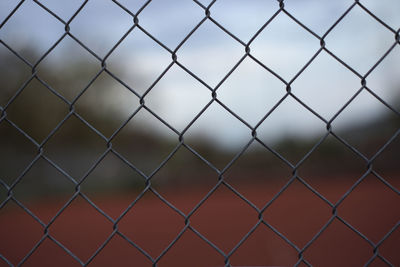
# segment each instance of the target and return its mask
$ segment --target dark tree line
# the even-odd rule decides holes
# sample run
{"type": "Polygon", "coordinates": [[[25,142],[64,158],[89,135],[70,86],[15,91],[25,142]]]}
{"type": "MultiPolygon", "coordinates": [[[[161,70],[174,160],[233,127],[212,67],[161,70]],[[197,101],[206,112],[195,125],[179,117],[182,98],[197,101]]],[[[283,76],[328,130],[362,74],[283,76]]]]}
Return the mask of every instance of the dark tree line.
{"type": "MultiPolygon", "coordinates": [[[[45,61],[38,64],[34,70],[9,51],[3,48],[0,52],[0,106],[7,119],[0,122],[0,178],[9,186],[38,153],[39,149],[17,130],[7,120],[15,124],[40,145],[52,131],[71,112],[72,104],[76,113],[99,130],[108,138],[121,123],[116,112],[103,106],[104,96],[112,85],[107,79],[98,78],[98,82],[91,89],[90,97],[82,97],[73,103],[75,98],[101,70],[100,66],[84,62],[79,59],[71,59],[61,68],[45,61]]],[[[107,143],[73,114],[44,145],[44,154],[51,158],[78,181],[107,148],[107,143]]],[[[124,157],[148,176],[172,151],[179,142],[165,139],[154,133],[141,123],[137,123],[134,127],[125,127],[112,141],[113,147],[124,157]]],[[[306,176],[318,176],[323,178],[325,174],[337,174],[356,173],[367,168],[367,163],[350,148],[331,136],[299,167],[300,173],[306,176]]],[[[349,144],[368,157],[372,157],[400,127],[400,118],[395,112],[388,112],[377,119],[336,132],[349,144]]],[[[285,163],[265,149],[253,149],[246,152],[226,175],[230,179],[244,182],[256,179],[273,179],[291,175],[292,171],[285,163]]],[[[219,176],[185,148],[181,147],[173,158],[153,180],[155,185],[173,185],[184,183],[194,184],[209,180],[206,176],[216,180],[219,176]]],[[[145,185],[142,178],[113,154],[104,160],[103,171],[94,171],[91,179],[87,183],[100,190],[103,183],[108,191],[110,186],[116,189],[136,188],[145,185]]],[[[286,139],[269,145],[295,165],[313,147],[318,139],[312,137],[308,140],[286,139]]],[[[376,170],[399,174],[400,169],[399,165],[400,137],[397,137],[373,163],[376,170]]],[[[199,153],[217,167],[222,169],[233,157],[235,153],[220,149],[203,140],[198,142],[194,146],[199,153]]],[[[53,189],[41,186],[41,191],[58,192],[48,164],[35,172],[32,179],[25,187],[24,194],[39,184],[50,184],[53,189]]],[[[0,193],[6,190],[0,186],[0,193]]],[[[16,188],[24,188],[22,184],[16,188]]],[[[35,54],[33,51],[24,52],[35,54]]],[[[75,187],[69,184],[70,189],[75,187]]]]}

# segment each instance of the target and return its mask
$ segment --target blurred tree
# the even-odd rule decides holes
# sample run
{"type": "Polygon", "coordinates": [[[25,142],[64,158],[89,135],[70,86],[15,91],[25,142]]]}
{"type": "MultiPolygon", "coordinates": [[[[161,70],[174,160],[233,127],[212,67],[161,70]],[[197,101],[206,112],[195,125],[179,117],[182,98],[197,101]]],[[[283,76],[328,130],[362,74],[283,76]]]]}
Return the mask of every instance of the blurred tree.
{"type": "MultiPolygon", "coordinates": [[[[71,60],[60,69],[52,63],[44,61],[37,66],[37,76],[32,74],[32,68],[4,47],[0,51],[0,108],[7,114],[6,118],[14,123],[40,144],[50,133],[70,112],[71,108],[70,104],[73,100],[101,70],[101,66],[85,62],[78,58],[71,60]]],[[[106,142],[76,118],[66,122],[45,146],[45,154],[49,155],[75,178],[79,179],[82,174],[78,169],[87,170],[98,156],[106,150],[107,146],[106,142]]],[[[137,166],[142,167],[149,173],[172,151],[176,143],[144,130],[144,126],[139,123],[134,127],[127,127],[117,135],[113,142],[118,148],[118,152],[123,154],[137,166]]],[[[38,151],[34,145],[13,127],[4,120],[0,122],[0,179],[10,184],[32,160],[38,151]]],[[[97,126],[101,126],[101,132],[114,132],[119,123],[117,119],[120,115],[117,110],[103,108],[103,103],[111,100],[108,91],[116,84],[112,79],[100,79],[89,97],[82,97],[74,104],[75,112],[97,126]]],[[[400,128],[400,117],[393,112],[389,112],[378,119],[343,130],[339,134],[349,139],[351,144],[361,149],[371,150],[372,144],[383,145],[391,135],[400,128]]],[[[314,152],[313,170],[318,170],[317,166],[324,166],[324,162],[340,159],[344,162],[341,166],[341,172],[352,171],[352,153],[343,154],[342,144],[328,142],[323,148],[314,152]]],[[[261,172],[276,173],[282,172],[281,166],[274,164],[275,156],[255,150],[250,152],[241,163],[242,171],[256,174],[261,172]]],[[[181,175],[185,168],[193,170],[202,170],[204,164],[199,160],[178,156],[170,163],[164,181],[176,179],[192,179],[187,175],[181,175]]],[[[316,141],[302,139],[279,140],[275,146],[281,154],[301,159],[316,141]]],[[[222,166],[224,162],[229,162],[235,155],[199,138],[194,147],[205,158],[222,166]]],[[[122,173],[115,160],[105,166],[108,172],[97,172],[98,179],[109,187],[108,179],[113,179],[113,184],[132,184],[132,173],[122,173]]],[[[379,160],[381,169],[385,168],[399,171],[398,151],[400,150],[400,141],[395,141],[379,160]]],[[[38,182],[52,177],[44,168],[36,174],[38,182]]],[[[29,49],[23,53],[35,54],[35,50],[29,49]]],[[[167,186],[174,183],[163,183],[167,186]]],[[[337,171],[333,169],[328,172],[337,171]]]]}

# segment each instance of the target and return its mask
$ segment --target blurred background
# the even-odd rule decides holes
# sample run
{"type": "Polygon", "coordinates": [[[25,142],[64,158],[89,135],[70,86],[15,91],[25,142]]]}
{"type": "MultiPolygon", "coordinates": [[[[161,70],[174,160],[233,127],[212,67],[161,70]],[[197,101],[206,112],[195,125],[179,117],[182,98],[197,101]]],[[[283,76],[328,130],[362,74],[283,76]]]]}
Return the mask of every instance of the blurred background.
{"type": "MultiPolygon", "coordinates": [[[[63,24],[32,0],[24,2],[0,30],[1,80],[1,107],[6,107],[7,118],[40,144],[67,115],[73,102],[76,113],[107,138],[112,137],[113,147],[148,176],[179,143],[177,132],[185,131],[184,141],[220,170],[251,140],[252,127],[257,126],[257,136],[266,145],[274,149],[294,165],[315,145],[326,132],[326,121],[332,120],[332,130],[367,157],[371,157],[398,129],[400,124],[398,116],[365,89],[341,112],[337,113],[361,87],[361,79],[323,50],[291,84],[293,94],[321,117],[316,116],[290,96],[285,98],[286,85],[248,56],[217,90],[217,98],[249,126],[241,122],[215,101],[193,123],[188,125],[212,100],[211,91],[177,65],[173,65],[157,83],[153,84],[172,62],[170,53],[137,28],[133,29],[113,51],[115,45],[133,25],[132,17],[112,1],[89,1],[70,24],[70,33],[102,60],[106,56],[107,71],[101,71],[101,62],[65,33],[63,24]],[[41,82],[32,77],[32,69],[9,50],[4,43],[33,65],[41,82]],[[137,113],[143,93],[146,107],[177,131],[176,133],[142,107],[137,113]],[[283,102],[264,120],[262,120],[283,97],[283,102]],[[12,97],[26,84],[16,99],[12,97]],[[45,85],[51,87],[60,97],[51,92],[45,85]],[[127,122],[120,132],[116,131],[127,122]],[[64,36],[52,50],[53,45],[64,36]],[[122,81],[118,82],[110,73],[122,81]]],[[[286,81],[290,82],[320,47],[318,40],[281,11],[250,45],[252,55],[286,81]]],[[[394,43],[394,35],[357,5],[325,38],[327,48],[363,77],[394,43]]],[[[244,47],[210,21],[205,21],[200,27],[176,52],[179,62],[211,88],[215,88],[244,54],[244,47]]],[[[72,115],[44,145],[44,153],[78,181],[105,150],[106,141],[72,115]]],[[[140,25],[172,51],[204,17],[204,10],[192,1],[153,1],[139,14],[140,25]]],[[[210,9],[215,20],[246,44],[279,7],[274,1],[217,1],[210,9]]],[[[37,148],[5,120],[0,124],[2,139],[2,179],[9,185],[36,155],[37,148]]],[[[328,1],[286,2],[286,10],[321,37],[350,5],[351,1],[328,1]]],[[[367,77],[367,87],[398,112],[400,104],[399,76],[400,48],[396,46],[388,55],[367,77]]],[[[314,154],[314,167],[304,168],[323,173],[365,169],[366,163],[361,159],[361,166],[353,163],[360,158],[330,135],[314,154]],[[350,158],[326,171],[325,158],[340,159],[346,155],[350,158]]],[[[252,142],[241,168],[242,172],[281,169],[280,160],[257,142],[252,142]]],[[[400,22],[395,10],[400,3],[393,1],[383,4],[365,0],[364,5],[391,27],[397,29],[400,22]]],[[[67,22],[82,3],[78,1],[41,1],[43,5],[67,22]]],[[[179,157],[179,152],[164,175],[187,180],[187,174],[182,175],[178,165],[195,167],[202,162],[194,155],[179,157]]],[[[121,173],[114,160],[107,157],[102,165],[108,165],[94,184],[115,180],[129,175],[121,173]]],[[[15,6],[16,1],[3,1],[0,16],[2,22],[15,6]]],[[[120,2],[135,14],[145,1],[120,2]]],[[[385,168],[396,168],[396,156],[381,161],[385,168]]],[[[36,170],[38,176],[49,177],[40,173],[54,167],[44,166],[36,170]]]]}
{"type": "MultiPolygon", "coordinates": [[[[293,167],[299,164],[298,174],[334,204],[367,170],[368,161],[393,137],[392,142],[373,160],[373,169],[392,185],[399,185],[400,71],[400,46],[395,44],[395,35],[357,5],[324,37],[333,24],[354,2],[349,0],[329,1],[285,1],[285,10],[317,35],[324,38],[328,50],[345,64],[340,62],[323,49],[303,72],[304,67],[320,49],[320,40],[283,12],[279,13],[254,40],[255,33],[280,9],[278,1],[260,1],[218,0],[210,7],[211,18],[232,34],[234,38],[208,19],[182,44],[183,40],[205,16],[205,10],[195,2],[182,0],[152,1],[141,11],[146,1],[117,1],[120,5],[108,0],[89,1],[69,24],[70,35],[65,35],[65,26],[60,20],[68,22],[84,1],[24,1],[10,18],[6,19],[19,2],[10,0],[0,2],[0,68],[0,109],[5,119],[0,120],[0,203],[6,200],[9,186],[13,185],[13,195],[47,223],[76,191],[76,182],[82,181],[81,191],[103,209],[117,217],[146,186],[144,176],[152,175],[152,186],[184,212],[189,212],[215,185],[219,177],[218,171],[228,166],[224,175],[226,181],[260,208],[292,178],[293,167]],[[120,210],[107,209],[106,198],[121,198],[120,210]],[[250,41],[250,53],[258,62],[248,56],[227,76],[245,54],[245,45],[250,41]],[[49,199],[55,203],[47,214],[38,204],[49,199]],[[121,6],[138,15],[140,28],[133,28],[133,18],[121,6]],[[375,96],[364,88],[350,103],[346,105],[361,88],[361,77],[366,76],[366,86],[375,96]],[[43,145],[43,158],[37,158],[38,144],[43,145]],[[258,141],[252,141],[252,127],[256,127],[258,141]],[[285,83],[290,83],[293,96],[287,95],[285,83]],[[218,102],[212,102],[212,90],[216,88],[218,102]],[[328,120],[334,134],[326,136],[328,120]],[[175,51],[179,65],[174,63],[170,51],[175,51]],[[106,152],[109,137],[114,151],[106,152]],[[321,139],[322,143],[310,155],[306,156],[321,139]],[[180,145],[179,134],[183,133],[185,147],[180,145]],[[377,67],[373,66],[394,46],[377,67]],[[173,151],[166,165],[156,171],[173,151]],[[265,188],[263,192],[255,193],[255,187],[265,188]],[[230,166],[231,161],[243,151],[242,155],[230,166]],[[146,108],[140,107],[142,97],[146,108]]],[[[367,1],[361,3],[395,31],[400,27],[400,2],[395,0],[367,1]]],[[[398,218],[399,197],[390,189],[391,194],[388,226],[398,218]]],[[[207,6],[210,1],[202,0],[201,4],[207,6]]]]}

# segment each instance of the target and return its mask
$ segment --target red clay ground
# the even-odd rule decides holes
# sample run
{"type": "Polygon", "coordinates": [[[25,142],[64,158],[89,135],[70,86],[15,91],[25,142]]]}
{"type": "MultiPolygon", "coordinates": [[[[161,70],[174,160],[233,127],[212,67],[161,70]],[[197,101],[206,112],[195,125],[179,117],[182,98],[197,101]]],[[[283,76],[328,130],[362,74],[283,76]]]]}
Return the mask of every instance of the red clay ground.
{"type": "MultiPolygon", "coordinates": [[[[400,196],[372,177],[368,177],[341,203],[337,214],[376,244],[400,221],[400,196]]],[[[227,254],[258,221],[258,213],[225,187],[220,187],[190,218],[190,224],[223,251],[227,254]]],[[[294,243],[298,248],[303,248],[332,216],[332,208],[296,181],[263,213],[264,219],[294,243]]],[[[149,192],[119,221],[118,230],[155,258],[160,254],[184,227],[184,219],[149,192]]],[[[83,261],[87,261],[113,231],[113,225],[85,201],[78,198],[61,214],[49,228],[49,233],[83,261]]],[[[363,266],[374,255],[372,246],[336,218],[325,231],[304,252],[305,259],[314,266],[363,266]]],[[[298,252],[262,223],[235,252],[230,259],[232,266],[293,266],[298,258],[298,252]]],[[[43,229],[38,223],[14,204],[9,202],[0,212],[0,253],[14,264],[18,264],[22,259],[42,237],[43,229]]],[[[166,254],[160,260],[158,266],[224,266],[224,258],[214,249],[188,229],[166,254]]],[[[88,266],[151,266],[151,262],[142,254],[119,236],[115,235],[105,247],[88,266]]],[[[50,239],[46,239],[28,259],[23,266],[80,266],[77,262],[67,254],[50,239]]],[[[187,214],[205,194],[209,188],[202,188],[193,189],[160,191],[164,197],[187,214]]],[[[260,208],[268,202],[282,185],[275,183],[237,186],[238,191],[260,208]]],[[[125,194],[105,197],[93,197],[93,202],[115,219],[129,204],[136,195],[125,194]]],[[[354,181],[336,180],[318,181],[314,186],[320,192],[330,201],[334,203],[346,192],[354,181]]],[[[400,266],[400,226],[378,247],[379,254],[396,266],[400,266]]],[[[24,203],[43,220],[46,224],[62,205],[61,199],[34,203],[24,203]]],[[[369,266],[386,266],[381,260],[377,259],[369,266]]],[[[399,189],[399,178],[391,182],[399,189]]],[[[7,265],[0,260],[0,266],[7,265]]]]}

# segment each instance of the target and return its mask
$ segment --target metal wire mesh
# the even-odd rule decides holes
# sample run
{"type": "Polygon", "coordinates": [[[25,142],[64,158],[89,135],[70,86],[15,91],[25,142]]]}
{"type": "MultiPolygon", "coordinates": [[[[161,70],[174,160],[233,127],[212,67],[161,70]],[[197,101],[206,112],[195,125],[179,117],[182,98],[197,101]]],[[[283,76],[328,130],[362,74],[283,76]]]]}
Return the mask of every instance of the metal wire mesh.
{"type": "MultiPolygon", "coordinates": [[[[38,0],[32,0],[36,5],[47,12],[57,20],[59,24],[64,26],[65,32],[36,62],[30,62],[4,40],[0,39],[1,44],[29,67],[32,74],[1,109],[0,124],[8,124],[17,130],[36,147],[37,155],[14,180],[11,185],[0,179],[0,184],[7,190],[7,197],[0,205],[0,210],[13,201],[41,225],[44,231],[42,237],[17,265],[23,265],[35,252],[45,240],[50,240],[56,244],[81,265],[86,267],[101,252],[114,236],[119,236],[139,251],[155,266],[172,248],[185,232],[192,231],[225,259],[224,266],[231,266],[231,257],[259,227],[267,227],[297,252],[299,258],[295,265],[313,265],[304,255],[307,250],[334,221],[338,221],[362,238],[370,246],[371,256],[365,266],[369,265],[377,258],[390,267],[396,265],[379,253],[379,246],[398,229],[400,222],[396,223],[391,230],[384,235],[379,242],[374,242],[338,214],[341,204],[366,177],[372,175],[389,189],[399,196],[400,191],[374,169],[374,161],[400,135],[400,127],[372,157],[366,156],[340,136],[332,127],[333,121],[363,92],[368,93],[389,109],[399,119],[400,112],[385,101],[370,88],[367,83],[369,76],[380,64],[400,43],[400,29],[393,29],[359,1],[354,1],[323,35],[319,35],[305,25],[286,9],[285,0],[276,1],[276,11],[271,18],[265,18],[265,23],[247,43],[243,41],[228,29],[223,27],[213,16],[211,9],[217,0],[205,5],[199,1],[193,0],[205,15],[175,48],[171,49],[145,29],[140,22],[140,15],[152,1],[145,2],[135,14],[116,0],[111,1],[131,17],[133,22],[130,28],[114,45],[103,58],[98,55],[75,36],[69,25],[85,7],[89,1],[84,1],[68,21],[64,20],[38,0]],[[250,59],[281,81],[287,91],[277,104],[254,126],[238,115],[218,98],[218,90],[245,59],[250,59]],[[292,89],[292,85],[318,56],[323,50],[360,80],[360,87],[352,97],[334,115],[331,119],[327,120],[300,99],[292,89]],[[288,98],[293,99],[326,125],[326,132],[310,150],[295,165],[259,138],[257,132],[260,125],[288,98]],[[285,79],[252,54],[252,44],[279,14],[283,14],[319,41],[320,48],[290,80],[285,79]],[[393,44],[365,74],[360,73],[327,48],[326,39],[342,20],[355,8],[359,8],[378,23],[386,31],[393,35],[393,44]],[[365,167],[364,173],[335,204],[330,201],[299,175],[298,169],[328,137],[333,137],[362,160],[365,167]],[[315,236],[311,238],[305,246],[300,247],[269,223],[264,217],[264,212],[295,182],[299,182],[331,208],[332,215],[315,236]],[[191,218],[209,199],[219,187],[225,187],[258,213],[257,222],[228,253],[225,252],[195,228],[191,223],[191,218]],[[259,209],[224,178],[226,173],[253,143],[258,143],[291,169],[292,177],[269,202],[259,209]],[[185,135],[190,127],[198,120],[213,103],[223,108],[249,129],[249,141],[225,167],[219,168],[215,166],[185,141],[185,135]],[[184,213],[162,196],[152,184],[152,178],[167,165],[181,147],[186,148],[219,176],[213,187],[197,205],[188,213],[184,213]],[[180,49],[205,22],[211,22],[243,48],[243,54],[234,66],[225,75],[216,86],[211,86],[179,61],[180,49]],[[146,105],[146,98],[155,86],[173,66],[178,67],[201,83],[211,96],[209,102],[187,125],[181,132],[177,130],[146,105]],[[113,146],[114,137],[142,110],[146,110],[174,133],[179,142],[172,152],[148,175],[123,156],[113,146]],[[123,233],[119,227],[119,223],[124,217],[147,192],[151,192],[181,217],[184,226],[176,237],[157,257],[153,257],[145,250],[123,233]],[[113,154],[143,178],[146,187],[118,218],[114,219],[96,205],[81,189],[81,185],[105,157],[109,153],[113,154]],[[109,70],[107,66],[108,58],[135,28],[150,38],[171,56],[171,62],[144,93],[140,94],[109,70]],[[80,115],[75,108],[76,102],[102,73],[106,73],[137,97],[139,106],[119,128],[108,138],[80,115]],[[38,65],[68,36],[80,46],[96,58],[101,69],[71,102],[44,81],[37,72],[38,65]],[[49,229],[71,203],[78,197],[82,197],[100,214],[114,226],[111,234],[88,260],[84,261],[67,248],[50,233],[49,229]],[[57,213],[52,218],[49,223],[43,222],[38,216],[15,197],[13,191],[29,171],[41,159],[50,164],[75,185],[75,192],[57,213]],[[102,154],[82,177],[73,177],[45,154],[45,145],[62,127],[71,116],[76,118],[105,141],[106,145],[102,154]],[[7,115],[8,108],[20,95],[32,80],[36,80],[69,107],[69,112],[42,142],[38,142],[15,123],[7,115]]],[[[26,1],[21,0],[0,24],[0,30],[26,1]]],[[[14,265],[1,253],[0,258],[3,264],[14,265]]]]}

